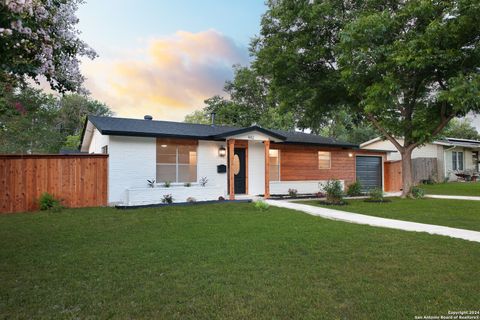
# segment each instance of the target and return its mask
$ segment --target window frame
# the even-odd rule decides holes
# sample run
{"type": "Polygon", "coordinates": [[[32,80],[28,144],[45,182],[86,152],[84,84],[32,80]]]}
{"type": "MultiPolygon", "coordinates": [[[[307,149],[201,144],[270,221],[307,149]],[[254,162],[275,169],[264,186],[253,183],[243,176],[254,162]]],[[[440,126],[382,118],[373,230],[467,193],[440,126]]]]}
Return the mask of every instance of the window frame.
{"type": "Polygon", "coordinates": [[[167,181],[158,181],[158,165],[165,166],[169,166],[174,167],[175,173],[175,181],[168,181],[173,184],[198,183],[198,144],[191,144],[183,143],[176,141],[162,141],[157,138],[156,145],[156,163],[155,161],[156,167],[156,184],[161,184],[167,181]],[[175,147],[175,163],[171,162],[172,163],[158,162],[158,148],[162,148],[163,144],[168,145],[175,147]],[[187,164],[178,162],[180,157],[179,150],[180,146],[186,146],[194,148],[195,154],[195,164],[187,164]],[[195,180],[191,181],[179,181],[180,172],[179,171],[180,168],[185,168],[189,169],[189,167],[195,166],[195,180]]]}
{"type": "Polygon", "coordinates": [[[332,165],[332,153],[333,152],[329,151],[318,150],[317,153],[317,169],[320,170],[330,170],[332,165]],[[328,163],[328,167],[320,167],[320,153],[328,154],[329,156],[328,163]]]}
{"type": "Polygon", "coordinates": [[[463,151],[452,151],[452,170],[455,171],[464,171],[464,163],[465,155],[463,151]],[[461,154],[462,161],[460,161],[459,156],[461,154]]]}
{"type": "Polygon", "coordinates": [[[277,151],[278,164],[276,165],[272,165],[271,162],[271,158],[272,158],[269,153],[269,165],[270,167],[269,169],[271,174],[271,167],[274,166],[278,167],[278,180],[272,180],[272,177],[270,173],[269,178],[269,182],[280,182],[281,180],[281,151],[280,149],[269,149],[269,151],[270,153],[270,150],[274,150],[277,151]]]}

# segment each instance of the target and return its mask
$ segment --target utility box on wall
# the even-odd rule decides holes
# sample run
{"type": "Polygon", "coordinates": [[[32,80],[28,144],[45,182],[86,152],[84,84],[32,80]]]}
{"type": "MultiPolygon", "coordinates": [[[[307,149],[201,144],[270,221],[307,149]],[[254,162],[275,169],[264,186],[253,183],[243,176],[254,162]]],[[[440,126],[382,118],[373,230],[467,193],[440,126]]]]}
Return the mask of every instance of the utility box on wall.
{"type": "Polygon", "coordinates": [[[217,173],[226,173],[227,169],[226,165],[225,165],[221,164],[223,165],[218,165],[217,168],[217,173]]]}

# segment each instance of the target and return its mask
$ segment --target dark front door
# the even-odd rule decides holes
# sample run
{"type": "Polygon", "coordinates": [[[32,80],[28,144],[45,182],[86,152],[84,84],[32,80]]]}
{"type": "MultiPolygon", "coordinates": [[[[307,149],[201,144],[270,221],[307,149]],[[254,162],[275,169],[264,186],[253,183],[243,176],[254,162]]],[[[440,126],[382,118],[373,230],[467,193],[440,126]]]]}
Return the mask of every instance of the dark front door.
{"type": "Polygon", "coordinates": [[[356,177],[357,181],[361,184],[363,191],[365,192],[374,188],[382,188],[382,158],[373,156],[356,156],[356,177]]]}
{"type": "Polygon", "coordinates": [[[244,148],[234,148],[234,159],[233,164],[231,169],[234,171],[234,186],[235,194],[246,194],[246,152],[244,148]]]}

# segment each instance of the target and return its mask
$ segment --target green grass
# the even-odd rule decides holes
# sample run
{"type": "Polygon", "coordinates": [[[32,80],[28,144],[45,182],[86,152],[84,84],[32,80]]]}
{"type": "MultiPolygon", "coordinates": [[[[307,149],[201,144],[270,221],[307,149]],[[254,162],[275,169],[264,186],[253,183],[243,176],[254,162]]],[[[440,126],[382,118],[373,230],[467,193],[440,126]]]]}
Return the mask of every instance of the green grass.
{"type": "Polygon", "coordinates": [[[103,318],[247,319],[413,319],[414,315],[445,314],[449,310],[478,310],[478,290],[480,286],[480,244],[446,237],[378,228],[327,220],[297,212],[273,207],[266,211],[255,210],[251,204],[222,204],[119,211],[109,208],[66,210],[56,213],[0,215],[0,318],[103,318]]]}
{"type": "Polygon", "coordinates": [[[428,185],[420,185],[420,188],[424,189],[427,194],[446,195],[450,195],[473,196],[480,196],[480,182],[452,182],[448,183],[443,183],[428,185]]]}
{"type": "MultiPolygon", "coordinates": [[[[329,208],[375,216],[394,219],[424,223],[480,231],[480,201],[453,200],[441,199],[431,199],[427,198],[415,200],[413,199],[389,198],[393,202],[381,203],[376,203],[366,202],[362,200],[348,200],[348,205],[339,207],[326,206],[329,208]]],[[[302,201],[302,203],[319,206],[323,206],[316,200],[311,200],[307,201],[302,201]]]]}

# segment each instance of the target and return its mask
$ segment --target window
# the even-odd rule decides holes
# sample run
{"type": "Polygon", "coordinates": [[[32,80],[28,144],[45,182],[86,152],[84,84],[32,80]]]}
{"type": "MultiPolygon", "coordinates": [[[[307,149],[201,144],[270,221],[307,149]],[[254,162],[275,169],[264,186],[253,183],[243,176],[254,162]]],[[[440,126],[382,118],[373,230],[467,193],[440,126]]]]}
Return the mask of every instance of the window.
{"type": "Polygon", "coordinates": [[[172,143],[164,144],[161,140],[157,140],[157,154],[156,158],[157,166],[157,173],[156,179],[157,183],[169,181],[170,182],[197,182],[197,145],[183,145],[172,143]]]}
{"type": "Polygon", "coordinates": [[[453,151],[452,154],[452,169],[456,171],[457,170],[461,171],[464,170],[464,162],[463,160],[464,154],[463,152],[459,152],[453,151]]]}
{"type": "Polygon", "coordinates": [[[276,149],[271,149],[269,150],[270,168],[270,181],[280,181],[280,151],[276,149]]]}
{"type": "Polygon", "coordinates": [[[102,147],[101,150],[103,154],[108,154],[108,145],[106,145],[102,147]]]}
{"type": "Polygon", "coordinates": [[[318,169],[330,169],[331,167],[331,152],[319,151],[318,152],[318,169]]]}

